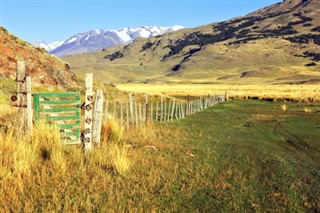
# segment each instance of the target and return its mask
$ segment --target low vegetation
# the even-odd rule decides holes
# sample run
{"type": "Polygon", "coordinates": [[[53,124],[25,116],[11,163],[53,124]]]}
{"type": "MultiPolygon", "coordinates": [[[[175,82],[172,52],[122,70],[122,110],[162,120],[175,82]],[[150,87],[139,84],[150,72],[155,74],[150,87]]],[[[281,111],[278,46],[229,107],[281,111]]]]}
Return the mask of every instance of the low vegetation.
{"type": "Polygon", "coordinates": [[[47,128],[41,128],[35,131],[33,136],[22,135],[15,129],[0,133],[0,207],[1,211],[46,212],[50,211],[83,212],[103,211],[121,212],[126,211],[135,212],[145,211],[206,212],[214,210],[219,211],[269,211],[276,212],[291,211],[316,212],[320,210],[320,191],[319,142],[318,138],[320,105],[307,103],[283,103],[256,101],[233,101],[223,103],[179,121],[146,126],[138,130],[133,129],[124,133],[111,122],[105,124],[107,134],[103,136],[118,135],[112,139],[105,140],[100,148],[90,152],[84,152],[78,146],[62,146],[55,131],[47,128]]]}

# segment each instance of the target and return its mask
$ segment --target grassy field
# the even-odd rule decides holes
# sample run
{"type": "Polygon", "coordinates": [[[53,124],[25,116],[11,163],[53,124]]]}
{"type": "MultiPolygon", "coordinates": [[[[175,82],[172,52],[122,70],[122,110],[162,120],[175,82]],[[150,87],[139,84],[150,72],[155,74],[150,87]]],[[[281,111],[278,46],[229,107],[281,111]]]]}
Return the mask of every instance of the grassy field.
{"type": "Polygon", "coordinates": [[[179,121],[148,126],[141,129],[124,132],[114,123],[105,123],[103,137],[105,141],[100,149],[90,153],[82,153],[80,148],[59,146],[56,142],[57,138],[55,134],[44,134],[44,130],[37,131],[34,135],[32,144],[25,138],[18,143],[13,140],[18,136],[13,132],[0,135],[0,200],[0,210],[5,212],[12,211],[34,212],[39,211],[73,211],[90,212],[94,211],[129,212],[153,211],[158,212],[171,212],[254,211],[291,212],[320,211],[320,154],[319,141],[320,119],[320,104],[281,102],[243,101],[233,101],[220,104],[179,121]]]}
{"type": "Polygon", "coordinates": [[[257,97],[260,99],[266,98],[279,99],[291,98],[291,99],[303,101],[311,101],[320,102],[320,89],[319,85],[260,85],[231,85],[209,84],[139,84],[135,83],[133,84],[120,84],[115,87],[121,91],[144,94],[145,93],[153,95],[161,95],[159,94],[170,96],[185,96],[189,95],[194,96],[208,96],[208,94],[214,95],[223,93],[227,92],[228,96],[237,98],[246,99],[249,97],[257,97]]]}

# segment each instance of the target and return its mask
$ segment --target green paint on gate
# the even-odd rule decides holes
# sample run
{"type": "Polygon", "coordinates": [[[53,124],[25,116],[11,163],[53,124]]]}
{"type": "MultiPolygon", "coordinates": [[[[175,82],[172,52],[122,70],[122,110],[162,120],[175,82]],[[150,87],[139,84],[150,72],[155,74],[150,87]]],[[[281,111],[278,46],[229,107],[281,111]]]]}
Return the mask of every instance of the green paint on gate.
{"type": "Polygon", "coordinates": [[[56,93],[36,93],[33,95],[34,99],[34,114],[35,122],[38,123],[41,121],[50,124],[52,124],[58,127],[60,131],[61,137],[65,142],[67,144],[79,144],[80,142],[80,93],[75,92],[63,93],[58,92],[56,93]]]}

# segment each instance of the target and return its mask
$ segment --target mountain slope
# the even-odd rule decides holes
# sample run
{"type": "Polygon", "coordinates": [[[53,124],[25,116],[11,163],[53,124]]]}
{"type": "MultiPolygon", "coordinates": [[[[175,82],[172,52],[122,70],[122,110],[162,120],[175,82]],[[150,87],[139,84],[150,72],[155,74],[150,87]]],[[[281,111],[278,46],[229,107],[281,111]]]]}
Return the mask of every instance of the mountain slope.
{"type": "Polygon", "coordinates": [[[18,38],[11,34],[4,28],[0,26],[0,77],[2,82],[8,79],[8,78],[15,79],[16,75],[16,64],[18,60],[24,60],[26,63],[26,69],[27,75],[31,76],[32,78],[33,85],[39,84],[48,85],[52,85],[56,86],[67,87],[76,85],[75,75],[70,70],[69,64],[60,60],[60,59],[45,52],[43,49],[34,47],[30,44],[18,38]]]}
{"type": "Polygon", "coordinates": [[[140,37],[148,38],[149,37],[159,35],[184,28],[180,26],[166,27],[150,26],[152,27],[140,27],[130,28],[130,27],[117,30],[112,30],[108,31],[102,30],[92,30],[84,33],[80,33],[71,37],[65,41],[62,45],[55,49],[49,52],[60,57],[64,56],[78,53],[91,52],[96,50],[100,50],[109,47],[132,42],[135,38],[140,37]]]}
{"type": "Polygon", "coordinates": [[[95,53],[66,57],[65,60],[69,61],[73,70],[80,75],[86,71],[92,71],[109,81],[121,82],[126,81],[149,81],[200,82],[257,84],[262,83],[274,84],[279,83],[315,83],[320,82],[319,68],[320,52],[320,35],[319,31],[320,15],[320,0],[287,0],[254,12],[243,17],[238,17],[227,21],[206,25],[191,29],[185,29],[171,33],[146,39],[138,39],[129,45],[116,47],[95,53]]]}

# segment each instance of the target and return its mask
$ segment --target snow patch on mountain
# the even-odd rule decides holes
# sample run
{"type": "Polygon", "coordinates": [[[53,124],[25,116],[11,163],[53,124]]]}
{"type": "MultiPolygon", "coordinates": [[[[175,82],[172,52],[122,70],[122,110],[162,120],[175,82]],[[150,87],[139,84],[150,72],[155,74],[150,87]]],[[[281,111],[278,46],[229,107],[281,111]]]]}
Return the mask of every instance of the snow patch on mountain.
{"type": "Polygon", "coordinates": [[[58,41],[50,43],[48,43],[45,41],[38,41],[40,42],[36,42],[32,43],[33,46],[43,48],[47,51],[49,52],[57,48],[63,44],[65,42],[63,41],[58,41]]]}
{"type": "Polygon", "coordinates": [[[133,27],[128,27],[120,29],[114,30],[93,30],[83,33],[79,33],[73,36],[66,40],[63,44],[49,52],[57,56],[62,57],[67,55],[95,51],[100,49],[107,48],[118,45],[125,44],[132,42],[135,38],[140,37],[147,38],[153,36],[161,35],[167,33],[185,28],[182,26],[177,25],[170,27],[149,26],[133,27]]]}

